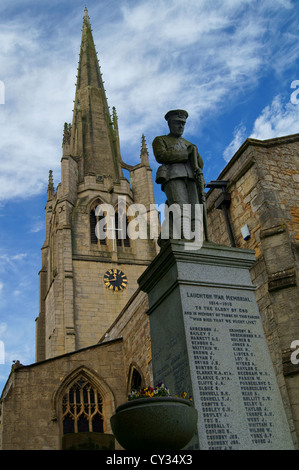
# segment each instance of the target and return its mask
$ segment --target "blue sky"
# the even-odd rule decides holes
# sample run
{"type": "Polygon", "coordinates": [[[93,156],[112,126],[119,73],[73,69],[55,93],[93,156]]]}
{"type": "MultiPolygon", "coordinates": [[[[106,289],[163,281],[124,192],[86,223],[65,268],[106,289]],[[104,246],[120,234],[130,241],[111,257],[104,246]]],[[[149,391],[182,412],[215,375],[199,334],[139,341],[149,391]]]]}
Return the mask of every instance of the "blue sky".
{"type": "MultiPolygon", "coordinates": [[[[122,159],[129,164],[139,163],[141,135],[145,134],[153,170],[158,168],[150,148],[154,136],[169,132],[163,116],[169,109],[182,108],[190,112],[184,136],[197,145],[205,163],[204,172],[206,181],[214,180],[247,137],[265,139],[299,132],[299,81],[298,1],[292,0],[92,0],[88,0],[87,5],[109,105],[116,107],[119,118],[122,159]]],[[[35,319],[38,315],[38,272],[41,266],[41,249],[44,239],[44,211],[49,168],[53,170],[55,187],[60,181],[60,166],[63,123],[71,122],[82,25],[85,2],[80,0],[12,0],[0,4],[0,270],[0,340],[5,347],[5,363],[0,365],[0,391],[7,379],[13,359],[27,365],[35,361],[35,319]]],[[[159,187],[155,185],[156,203],[165,201],[159,187]]]]}

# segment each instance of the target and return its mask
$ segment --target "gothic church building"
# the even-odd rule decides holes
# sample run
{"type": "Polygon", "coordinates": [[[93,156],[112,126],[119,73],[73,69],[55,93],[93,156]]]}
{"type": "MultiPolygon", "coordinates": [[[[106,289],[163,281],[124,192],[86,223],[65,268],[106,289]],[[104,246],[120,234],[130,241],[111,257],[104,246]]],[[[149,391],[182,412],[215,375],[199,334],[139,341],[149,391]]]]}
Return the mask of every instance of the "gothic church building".
{"type": "MultiPolygon", "coordinates": [[[[122,337],[102,344],[98,342],[129,302],[131,307],[144,313],[146,297],[138,294],[137,279],[159,251],[155,240],[108,236],[104,239],[95,236],[95,229],[103,214],[98,213],[97,207],[113,206],[114,212],[107,229],[120,231],[123,224],[128,225],[127,208],[133,204],[142,204],[149,213],[154,202],[153,182],[145,140],[142,135],[140,161],[134,166],[126,165],[121,159],[116,110],[110,115],[88,15],[85,8],[72,125],[65,124],[62,148],[61,181],[55,193],[50,171],[46,209],[46,233],[42,251],[42,264],[40,272],[40,296],[39,315],[36,321],[36,363],[31,366],[14,367],[2,396],[2,449],[60,449],[63,435],[91,431],[111,435],[110,418],[116,406],[125,401],[130,386],[151,381],[150,348],[146,319],[135,317],[136,327],[144,331],[139,344],[130,345],[132,359],[126,362],[122,337]],[[123,169],[130,171],[130,184],[123,174],[123,169]],[[87,400],[87,405],[81,408],[81,400],[87,400]],[[145,356],[142,364],[138,359],[139,355],[145,356]],[[77,392],[77,406],[72,401],[77,392]],[[22,398],[18,401],[20,386],[22,398]]],[[[103,447],[108,448],[112,442],[104,441],[103,447]]],[[[128,341],[134,344],[135,338],[128,341]]]]}
{"type": "MultiPolygon", "coordinates": [[[[89,21],[88,13],[85,8],[72,124],[65,124],[62,148],[61,181],[55,192],[50,171],[46,207],[46,231],[42,252],[39,313],[36,323],[36,362],[30,365],[15,364],[4,388],[0,402],[0,448],[13,450],[106,449],[121,449],[111,433],[110,418],[117,406],[126,401],[128,392],[135,387],[152,384],[151,353],[147,295],[138,288],[138,279],[160,250],[155,239],[134,239],[119,235],[130,222],[126,209],[133,204],[142,204],[146,209],[149,221],[154,203],[153,181],[145,139],[142,135],[139,161],[133,166],[123,162],[120,151],[117,114],[115,108],[110,115],[89,21]],[[115,237],[97,238],[95,230],[103,218],[98,208],[107,205],[114,209],[106,229],[114,231],[115,237]],[[123,170],[130,171],[130,182],[124,177],[123,170]]],[[[207,205],[210,236],[213,242],[255,250],[256,258],[251,274],[268,344],[294,443],[298,449],[299,429],[299,367],[291,362],[291,342],[299,338],[298,288],[299,250],[299,189],[299,134],[263,141],[247,139],[219,176],[218,184],[212,184],[207,195],[207,205]],[[246,225],[249,235],[244,239],[241,231],[246,225]],[[220,181],[225,181],[225,188],[219,189],[220,181]]]]}

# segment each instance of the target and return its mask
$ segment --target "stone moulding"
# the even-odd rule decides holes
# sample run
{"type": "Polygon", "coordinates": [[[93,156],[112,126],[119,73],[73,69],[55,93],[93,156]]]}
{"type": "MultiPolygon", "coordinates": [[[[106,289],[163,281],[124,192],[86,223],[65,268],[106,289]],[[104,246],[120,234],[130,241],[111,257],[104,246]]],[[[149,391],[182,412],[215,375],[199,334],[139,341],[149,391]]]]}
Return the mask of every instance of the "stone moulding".
{"type": "MultiPolygon", "coordinates": [[[[196,285],[200,282],[201,285],[213,287],[232,287],[231,283],[227,283],[225,278],[219,285],[219,280],[215,285],[211,276],[206,270],[210,267],[217,266],[229,269],[232,268],[240,268],[246,270],[250,269],[255,262],[255,252],[252,250],[232,248],[208,242],[204,242],[202,248],[193,252],[181,250],[185,241],[177,240],[170,240],[138,280],[139,285],[147,292],[153,288],[168,272],[172,271],[172,275],[168,277],[167,287],[161,296],[166,297],[173,289],[179,285],[184,285],[187,281],[188,285],[196,285]],[[195,279],[188,273],[180,270],[178,266],[186,261],[192,265],[192,263],[204,266],[206,274],[203,279],[195,279]],[[157,276],[151,275],[159,268],[159,272],[157,276]],[[192,257],[189,256],[192,252],[192,257]]],[[[234,287],[237,289],[241,288],[249,290],[253,290],[257,289],[253,285],[239,279],[234,287]]],[[[159,301],[163,298],[160,296],[159,301]]]]}

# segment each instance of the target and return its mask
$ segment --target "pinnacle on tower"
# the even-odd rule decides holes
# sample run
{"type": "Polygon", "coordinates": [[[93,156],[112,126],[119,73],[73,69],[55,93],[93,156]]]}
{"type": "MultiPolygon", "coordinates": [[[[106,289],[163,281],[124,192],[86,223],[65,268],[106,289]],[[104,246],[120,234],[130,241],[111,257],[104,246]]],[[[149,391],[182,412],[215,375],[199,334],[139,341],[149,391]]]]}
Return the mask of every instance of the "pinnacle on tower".
{"type": "Polygon", "coordinates": [[[71,132],[71,128],[72,128],[71,124],[69,124],[65,122],[64,125],[63,140],[63,144],[68,143],[70,143],[71,132]]]}
{"type": "Polygon", "coordinates": [[[53,171],[51,170],[49,170],[48,188],[47,192],[48,198],[48,200],[51,200],[53,198],[55,190],[54,191],[53,176],[53,171]]]}
{"type": "Polygon", "coordinates": [[[118,118],[116,110],[116,109],[113,105],[112,111],[113,109],[112,119],[113,117],[112,121],[113,119],[113,124],[114,128],[118,128],[118,118]]]}
{"type": "Polygon", "coordinates": [[[141,161],[145,166],[149,166],[149,156],[148,151],[144,134],[142,134],[142,138],[141,153],[140,158],[141,156],[141,161]]]}

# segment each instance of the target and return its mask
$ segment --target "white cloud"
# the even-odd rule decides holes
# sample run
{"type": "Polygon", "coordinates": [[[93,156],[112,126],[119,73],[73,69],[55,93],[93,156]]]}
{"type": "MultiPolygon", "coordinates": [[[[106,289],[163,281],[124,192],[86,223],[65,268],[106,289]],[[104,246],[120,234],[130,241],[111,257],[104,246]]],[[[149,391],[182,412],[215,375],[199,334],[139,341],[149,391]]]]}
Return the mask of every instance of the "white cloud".
{"type": "Polygon", "coordinates": [[[12,292],[15,297],[24,296],[24,293],[26,289],[30,286],[30,283],[26,282],[20,282],[17,287],[17,288],[12,291],[14,292],[12,292]]]}
{"type": "Polygon", "coordinates": [[[19,269],[19,265],[22,260],[27,257],[27,253],[8,254],[10,253],[3,253],[1,254],[0,255],[0,273],[4,273],[6,274],[8,269],[12,270],[13,271],[18,271],[19,269]]]}
{"type": "Polygon", "coordinates": [[[247,135],[246,127],[241,124],[235,128],[233,138],[229,145],[225,149],[223,153],[223,157],[226,162],[228,162],[246,139],[248,137],[259,140],[265,140],[282,136],[299,133],[299,103],[294,105],[291,101],[285,102],[281,96],[277,95],[273,100],[271,104],[265,107],[260,114],[255,120],[251,134],[247,135]]]}
{"type": "Polygon", "coordinates": [[[7,328],[7,323],[4,322],[0,322],[0,340],[1,338],[5,332],[7,328]]]}
{"type": "Polygon", "coordinates": [[[3,79],[5,86],[5,104],[0,107],[1,145],[0,149],[1,161],[0,190],[0,199],[4,200],[8,198],[27,197],[33,194],[38,194],[45,185],[49,168],[58,168],[61,155],[61,146],[62,134],[65,111],[65,99],[69,96],[70,109],[72,104],[72,96],[74,89],[74,66],[66,63],[64,53],[60,54],[53,46],[53,51],[49,52],[49,45],[43,41],[41,29],[32,26],[29,20],[22,23],[7,23],[0,33],[0,42],[5,46],[0,52],[0,66],[4,74],[3,79]]]}
{"type": "MultiPolygon", "coordinates": [[[[246,89],[248,94],[270,67],[278,71],[289,65],[299,54],[296,35],[291,28],[284,36],[284,53],[281,52],[279,30],[284,11],[292,7],[290,0],[275,2],[268,0],[261,2],[245,0],[210,1],[206,0],[146,0],[132,4],[121,0],[117,12],[102,2],[95,2],[90,12],[92,28],[106,87],[109,105],[115,105],[118,113],[123,158],[130,163],[138,158],[141,134],[145,133],[149,142],[162,129],[164,113],[172,107],[185,107],[191,116],[188,132],[198,134],[202,122],[230,107],[246,89]]],[[[0,35],[0,68],[6,76],[0,76],[5,84],[6,104],[0,106],[1,141],[0,146],[0,200],[34,195],[46,190],[49,168],[60,174],[61,141],[64,121],[72,121],[71,113],[75,91],[75,79],[83,12],[74,8],[67,16],[47,17],[46,11],[36,17],[23,14],[12,22],[1,14],[0,35]]]]}
{"type": "Polygon", "coordinates": [[[237,127],[236,127],[234,131],[234,135],[233,139],[229,145],[228,145],[224,151],[223,156],[225,161],[228,162],[246,139],[246,127],[242,124],[237,127]]]}
{"type": "Polygon", "coordinates": [[[278,95],[273,100],[271,104],[263,109],[259,117],[255,121],[252,133],[249,137],[257,139],[263,140],[281,136],[299,133],[299,105],[293,104],[291,102],[283,103],[282,98],[278,95]]]}
{"type": "MultiPolygon", "coordinates": [[[[145,1],[135,6],[123,7],[123,18],[112,27],[113,40],[103,32],[100,43],[102,48],[101,57],[104,74],[108,81],[108,98],[113,97],[120,119],[121,142],[125,148],[133,140],[138,140],[142,130],[151,139],[161,127],[164,113],[173,106],[187,108],[192,119],[187,127],[190,133],[196,133],[202,121],[207,119],[236,103],[239,95],[246,89],[248,94],[257,83],[260,77],[276,63],[277,48],[277,40],[274,32],[279,20],[276,14],[278,5],[267,1],[263,2],[235,1],[222,2],[192,1],[185,2],[171,1],[145,1]],[[273,35],[268,27],[268,12],[272,17],[273,35]]],[[[290,7],[291,3],[287,2],[278,7],[290,7]]]]}
{"type": "Polygon", "coordinates": [[[45,221],[43,220],[37,220],[33,222],[31,228],[30,227],[29,233],[36,233],[41,231],[44,230],[45,226],[45,221]]]}

